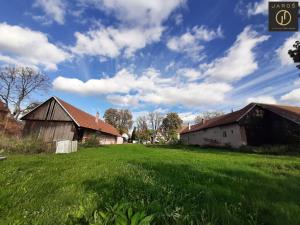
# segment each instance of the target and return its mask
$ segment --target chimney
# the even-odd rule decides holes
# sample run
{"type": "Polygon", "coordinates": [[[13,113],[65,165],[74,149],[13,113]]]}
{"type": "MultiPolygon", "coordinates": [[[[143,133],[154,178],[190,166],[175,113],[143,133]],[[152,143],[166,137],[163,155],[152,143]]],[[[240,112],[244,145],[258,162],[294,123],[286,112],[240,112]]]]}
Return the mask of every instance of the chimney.
{"type": "Polygon", "coordinates": [[[205,124],[206,121],[203,117],[202,122],[202,124],[205,124]]]}
{"type": "Polygon", "coordinates": [[[98,123],[99,119],[99,112],[97,112],[95,116],[95,122],[98,123]]]}
{"type": "Polygon", "coordinates": [[[188,130],[192,129],[191,128],[191,126],[189,122],[188,124],[188,130]]]}

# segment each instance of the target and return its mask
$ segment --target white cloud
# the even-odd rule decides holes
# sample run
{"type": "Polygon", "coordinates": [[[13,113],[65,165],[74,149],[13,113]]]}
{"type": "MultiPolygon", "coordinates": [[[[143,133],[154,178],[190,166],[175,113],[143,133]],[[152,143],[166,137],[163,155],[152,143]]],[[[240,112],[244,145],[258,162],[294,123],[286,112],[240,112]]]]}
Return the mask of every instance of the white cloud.
{"type": "Polygon", "coordinates": [[[111,27],[101,27],[83,34],[85,33],[76,32],[75,36],[77,40],[75,46],[71,48],[73,52],[82,55],[99,56],[113,58],[117,57],[123,53],[127,57],[132,56],[135,51],[143,48],[148,44],[159,41],[160,37],[162,33],[163,29],[162,27],[155,27],[147,29],[139,28],[129,28],[131,29],[123,28],[118,29],[111,27]]]}
{"type": "Polygon", "coordinates": [[[300,78],[298,78],[298,79],[294,81],[294,85],[296,86],[300,86],[300,78]]]}
{"type": "Polygon", "coordinates": [[[135,106],[139,104],[139,101],[138,96],[126,95],[108,95],[106,98],[108,101],[116,105],[125,106],[135,106]]]}
{"type": "Polygon", "coordinates": [[[183,113],[178,113],[179,117],[182,119],[184,124],[190,123],[194,123],[194,121],[195,119],[198,114],[196,114],[192,112],[181,112],[183,113]]]}
{"type": "Polygon", "coordinates": [[[128,70],[123,69],[118,72],[114,77],[108,77],[100,79],[91,79],[85,82],[82,81],[76,78],[67,78],[60,76],[56,78],[53,82],[53,86],[55,89],[64,91],[90,95],[97,94],[101,94],[124,93],[128,93],[131,89],[135,87],[134,81],[136,81],[136,77],[132,74],[127,71],[128,70]]]}
{"type": "Polygon", "coordinates": [[[283,44],[276,50],[277,55],[282,65],[286,65],[293,64],[293,59],[289,56],[288,51],[293,48],[294,42],[300,39],[300,33],[298,32],[297,32],[285,40],[283,44]]]}
{"type": "Polygon", "coordinates": [[[215,59],[212,63],[208,64],[203,64],[201,65],[204,75],[223,80],[228,81],[233,81],[238,80],[254,72],[258,67],[255,57],[254,48],[259,44],[264,41],[268,40],[269,36],[264,35],[260,35],[249,27],[248,25],[238,36],[235,42],[226,53],[225,57],[215,59]]]}
{"type": "Polygon", "coordinates": [[[32,66],[38,67],[41,66],[48,70],[53,70],[57,69],[57,64],[67,60],[70,56],[69,54],[60,48],[49,42],[47,36],[43,33],[18,26],[14,26],[4,23],[0,23],[0,61],[10,64],[14,64],[32,66]]]}
{"type": "Polygon", "coordinates": [[[181,82],[177,83],[175,79],[167,78],[163,78],[157,70],[151,69],[146,70],[142,75],[138,76],[124,69],[123,69],[114,76],[105,78],[88,80],[89,81],[84,82],[78,79],[72,78],[59,77],[54,80],[53,85],[54,89],[63,91],[94,95],[101,94],[109,94],[111,95],[107,98],[114,103],[128,105],[133,103],[142,102],[160,105],[174,105],[178,104],[186,106],[201,106],[201,104],[211,104],[220,103],[224,101],[226,93],[230,91],[233,88],[228,84],[219,82],[213,83],[203,82],[205,83],[185,82],[181,82]]]}
{"type": "Polygon", "coordinates": [[[274,2],[283,1],[281,0],[271,0],[273,1],[265,0],[261,0],[258,2],[248,4],[247,9],[248,7],[248,16],[251,16],[260,14],[267,15],[268,11],[268,3],[270,2],[274,2]]]}
{"type": "Polygon", "coordinates": [[[174,68],[176,63],[174,62],[176,61],[172,61],[165,67],[165,71],[168,71],[174,68]]]}
{"type": "Polygon", "coordinates": [[[201,84],[193,83],[186,83],[188,84],[183,84],[179,86],[174,86],[172,85],[164,87],[158,88],[154,91],[145,93],[140,95],[140,98],[142,101],[154,104],[159,104],[174,105],[179,104],[185,106],[200,106],[203,104],[214,104],[223,102],[225,98],[225,94],[231,90],[231,86],[225,83],[199,83],[201,84]]]}
{"type": "Polygon", "coordinates": [[[87,4],[91,4],[95,6],[99,9],[112,14],[120,21],[127,24],[151,27],[160,26],[170,15],[175,9],[185,4],[185,0],[150,0],[126,0],[128,1],[120,0],[81,0],[82,3],[87,4]]]}
{"type": "Polygon", "coordinates": [[[187,79],[191,81],[199,79],[201,76],[202,75],[200,71],[193,68],[183,68],[178,70],[177,71],[177,75],[186,77],[187,79]]]}
{"type": "Polygon", "coordinates": [[[80,0],[83,6],[87,7],[91,6],[114,16],[119,22],[118,26],[108,26],[110,27],[101,26],[85,33],[77,32],[75,33],[76,41],[76,45],[71,48],[74,53],[83,54],[94,56],[98,56],[100,58],[114,58],[120,56],[131,57],[138,50],[142,49],[148,45],[159,41],[164,30],[163,22],[171,15],[171,13],[179,7],[185,4],[185,0],[150,0],[131,0],[127,1],[121,0],[80,0]]]}
{"type": "Polygon", "coordinates": [[[186,54],[194,60],[201,60],[204,56],[205,55],[200,56],[201,49],[202,51],[204,47],[199,43],[202,41],[210,41],[217,38],[223,37],[223,34],[220,26],[219,28],[218,26],[217,30],[210,30],[204,26],[197,27],[196,25],[191,31],[188,31],[180,36],[176,36],[169,39],[167,43],[167,47],[171,50],[177,52],[186,54]]]}
{"type": "Polygon", "coordinates": [[[274,104],[277,104],[277,102],[275,98],[271,96],[264,95],[264,96],[251,97],[247,99],[247,103],[255,102],[256,103],[274,104]]]}
{"type": "Polygon", "coordinates": [[[66,9],[66,5],[64,1],[62,0],[36,0],[34,6],[42,8],[45,13],[46,13],[47,17],[55,21],[59,24],[64,24],[65,20],[66,9]]]}
{"type": "Polygon", "coordinates": [[[183,22],[183,15],[181,14],[177,14],[176,16],[175,14],[174,21],[175,19],[175,24],[178,26],[182,24],[183,22]]]}
{"type": "Polygon", "coordinates": [[[248,7],[248,14],[249,16],[253,15],[262,14],[266,15],[268,11],[268,4],[269,0],[261,0],[260,2],[256,2],[252,4],[249,4],[248,7]]]}
{"type": "MultiPolygon", "coordinates": [[[[259,14],[266,15],[268,14],[268,6],[269,2],[282,2],[286,1],[288,2],[290,0],[261,0],[256,2],[248,4],[247,7],[247,12],[248,16],[259,15],[259,14]]],[[[299,0],[295,0],[297,1],[299,0]]]]}
{"type": "Polygon", "coordinates": [[[295,89],[290,92],[286,94],[281,97],[281,100],[293,102],[298,103],[300,103],[300,88],[296,89],[295,89]]]}

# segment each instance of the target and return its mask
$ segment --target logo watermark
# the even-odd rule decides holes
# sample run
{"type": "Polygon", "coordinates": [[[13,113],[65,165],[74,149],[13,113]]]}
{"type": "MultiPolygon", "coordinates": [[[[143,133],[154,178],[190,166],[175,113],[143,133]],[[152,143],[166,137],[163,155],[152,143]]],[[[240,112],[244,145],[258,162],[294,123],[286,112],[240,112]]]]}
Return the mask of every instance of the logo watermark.
{"type": "Polygon", "coordinates": [[[269,31],[298,31],[298,2],[269,2],[269,31]]]}

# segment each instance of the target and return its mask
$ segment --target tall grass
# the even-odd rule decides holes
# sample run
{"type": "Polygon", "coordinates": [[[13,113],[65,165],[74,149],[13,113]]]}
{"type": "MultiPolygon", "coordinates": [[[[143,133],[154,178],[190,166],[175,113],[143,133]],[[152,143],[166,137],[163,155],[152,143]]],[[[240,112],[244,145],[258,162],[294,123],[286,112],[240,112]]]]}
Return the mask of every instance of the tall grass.
{"type": "Polygon", "coordinates": [[[45,152],[49,152],[53,151],[53,144],[51,143],[45,143],[40,140],[33,139],[29,138],[23,138],[9,137],[2,135],[0,135],[0,150],[9,153],[29,154],[33,154],[45,152]]]}
{"type": "Polygon", "coordinates": [[[8,159],[0,162],[0,224],[98,224],[116,224],[116,218],[122,218],[126,220],[123,224],[131,224],[133,215],[137,214],[140,221],[147,216],[151,216],[150,224],[159,225],[191,225],[252,225],[256,224],[267,225],[299,225],[300,217],[300,157],[249,154],[233,152],[225,149],[214,150],[185,146],[153,146],[131,145],[115,145],[98,148],[80,149],[79,152],[65,155],[46,154],[32,155],[9,155],[8,159]],[[117,208],[123,205],[127,206],[120,209],[117,208]]]}

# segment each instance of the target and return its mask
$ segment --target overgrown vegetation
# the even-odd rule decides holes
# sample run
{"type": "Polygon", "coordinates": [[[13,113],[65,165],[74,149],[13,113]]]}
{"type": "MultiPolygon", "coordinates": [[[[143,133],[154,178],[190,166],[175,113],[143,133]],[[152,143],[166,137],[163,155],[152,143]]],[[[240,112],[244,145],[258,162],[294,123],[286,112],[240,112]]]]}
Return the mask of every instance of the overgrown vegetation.
{"type": "Polygon", "coordinates": [[[223,149],[216,150],[185,146],[167,146],[115,145],[98,148],[82,149],[78,152],[66,155],[45,154],[33,155],[8,155],[7,160],[0,162],[0,224],[110,224],[132,224],[133,215],[138,214],[139,221],[151,215],[150,224],[172,224],[248,225],[252,224],[293,225],[299,224],[300,218],[300,158],[296,156],[278,156],[250,154],[233,152],[223,149]],[[126,218],[126,223],[117,223],[116,218],[126,218]]]}
{"type": "Polygon", "coordinates": [[[46,152],[52,152],[54,151],[54,147],[52,143],[46,144],[48,143],[44,143],[41,141],[29,138],[8,137],[4,135],[0,135],[0,150],[8,153],[25,154],[27,153],[32,154],[46,152]]]}
{"type": "Polygon", "coordinates": [[[116,204],[113,207],[109,206],[104,209],[106,210],[95,210],[92,215],[87,215],[84,209],[80,208],[75,214],[69,214],[67,220],[66,224],[69,225],[79,224],[94,225],[105,225],[109,224],[124,225],[150,225],[153,219],[153,215],[146,215],[144,211],[134,211],[131,207],[124,204],[120,205],[116,204]]]}
{"type": "Polygon", "coordinates": [[[264,146],[255,147],[251,146],[246,146],[239,148],[240,152],[253,153],[261,154],[280,155],[291,154],[295,154],[300,155],[300,145],[266,145],[264,146]]]}
{"type": "Polygon", "coordinates": [[[99,137],[98,139],[97,135],[93,135],[93,136],[87,139],[82,143],[80,143],[80,146],[83,148],[87,148],[98,147],[100,146],[99,141],[99,137]]]}

